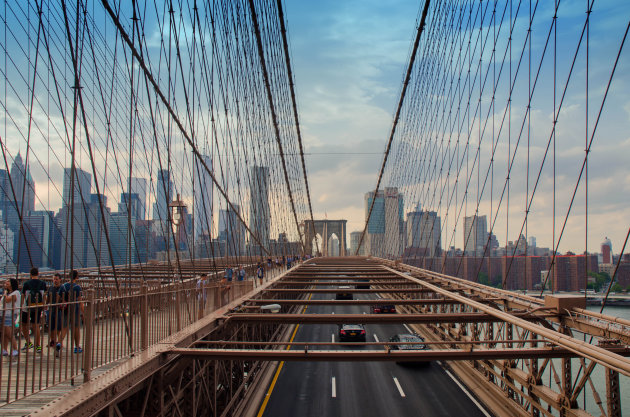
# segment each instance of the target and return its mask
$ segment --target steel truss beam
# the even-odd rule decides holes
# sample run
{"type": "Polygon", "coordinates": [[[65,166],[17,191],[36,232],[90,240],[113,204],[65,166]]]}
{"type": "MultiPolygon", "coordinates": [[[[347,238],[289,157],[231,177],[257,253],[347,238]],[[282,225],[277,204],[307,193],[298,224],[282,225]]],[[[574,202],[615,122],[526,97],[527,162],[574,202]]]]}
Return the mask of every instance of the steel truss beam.
{"type": "Polygon", "coordinates": [[[534,333],[559,346],[568,349],[581,356],[597,362],[606,367],[621,373],[626,376],[630,376],[630,362],[626,360],[621,356],[607,351],[600,347],[592,345],[588,343],[545,327],[541,325],[529,322],[520,317],[516,314],[501,311],[477,301],[472,300],[462,295],[446,290],[417,278],[409,276],[389,267],[384,268],[399,276],[406,277],[411,281],[416,283],[445,297],[460,301],[465,305],[483,312],[492,316],[499,320],[519,327],[534,333]]]}
{"type": "MultiPolygon", "coordinates": [[[[429,293],[433,291],[417,287],[411,288],[380,289],[357,289],[355,288],[343,290],[344,293],[364,293],[368,294],[385,293],[429,293]]],[[[269,288],[264,292],[269,293],[302,293],[306,294],[315,293],[324,293],[332,294],[340,292],[339,288],[327,289],[289,289],[269,288]]]]}
{"type": "MultiPolygon", "coordinates": [[[[407,361],[468,360],[551,358],[568,358],[580,356],[569,350],[551,347],[547,348],[497,349],[485,349],[463,350],[458,349],[410,350],[309,350],[305,346],[304,349],[296,350],[231,349],[191,348],[175,348],[168,353],[197,359],[216,360],[223,360],[227,359],[236,360],[251,359],[273,361],[390,361],[403,362],[407,361]]],[[[614,353],[630,356],[630,349],[625,348],[615,350],[614,353]]],[[[348,344],[336,343],[335,345],[348,347],[348,344]]],[[[362,346],[361,342],[355,345],[362,346]]]]}
{"type": "MultiPolygon", "coordinates": [[[[282,285],[283,286],[315,286],[313,287],[330,286],[334,287],[345,286],[370,285],[379,285],[396,286],[409,285],[409,281],[393,280],[380,280],[376,281],[372,280],[368,281],[341,281],[337,280],[328,282],[321,281],[303,280],[284,280],[277,283],[276,286],[282,285]]],[[[336,290],[338,288],[332,288],[336,290]]]]}
{"type": "MultiPolygon", "coordinates": [[[[339,290],[304,289],[300,290],[276,289],[274,285],[307,285],[322,275],[305,271],[305,281],[296,280],[296,270],[289,271],[280,279],[262,286],[257,292],[216,312],[159,345],[151,347],[149,356],[132,358],[129,362],[108,375],[107,384],[100,378],[55,402],[47,411],[36,415],[92,415],[108,407],[114,414],[133,415],[134,410],[147,415],[232,415],[240,408],[247,391],[254,390],[261,365],[280,360],[295,361],[452,361],[452,369],[465,369],[469,383],[481,387],[506,406],[497,415],[583,416],[585,412],[576,408],[576,399],[589,386],[595,392],[591,376],[596,363],[607,363],[608,358],[619,358],[628,364],[629,349],[623,344],[611,343],[597,347],[558,332],[556,323],[562,323],[574,330],[580,326],[597,328],[611,337],[623,332],[627,323],[577,309],[565,315],[549,311],[540,300],[505,291],[493,289],[455,278],[437,276],[404,266],[414,276],[374,263],[368,268],[360,268],[362,277],[378,275],[379,283],[372,282],[370,290],[350,290],[355,293],[389,293],[389,299],[369,300],[301,300],[311,293],[335,293],[339,290]],[[311,350],[315,345],[340,345],[330,343],[288,342],[284,336],[292,323],[343,323],[415,323],[433,349],[420,351],[355,350],[311,350]],[[411,314],[377,315],[252,314],[232,313],[228,311],[247,311],[272,302],[283,305],[283,311],[296,312],[301,306],[334,304],[345,305],[372,305],[395,304],[411,314]],[[562,385],[563,368],[550,358],[565,359],[578,356],[584,370],[566,376],[562,385]],[[386,286],[402,280],[411,288],[394,290],[386,286]],[[559,386],[544,381],[550,374],[558,376],[559,386]],[[584,352],[598,356],[601,361],[593,362],[584,352]],[[408,299],[426,292],[430,298],[408,299]],[[290,345],[293,350],[283,350],[290,345]]],[[[600,411],[611,416],[620,415],[619,373],[613,368],[606,368],[606,382],[607,398],[600,411]]],[[[385,346],[384,342],[352,344],[356,346],[385,346]]],[[[326,278],[349,279],[339,272],[326,278]]],[[[300,269],[317,269],[311,265],[300,269]]],[[[329,266],[330,271],[343,268],[329,266]]],[[[355,285],[366,285],[361,280],[355,285]]]]}
{"type": "MultiPolygon", "coordinates": [[[[257,314],[235,313],[227,316],[226,324],[242,322],[251,323],[273,323],[294,324],[298,323],[319,324],[333,324],[356,323],[368,324],[371,323],[382,324],[401,323],[469,323],[500,322],[504,320],[493,315],[482,313],[470,313],[458,314],[444,313],[422,314],[257,314]]],[[[513,317],[522,317],[533,320],[540,320],[545,318],[545,315],[534,315],[527,313],[518,313],[513,317]]]]}
{"type": "MultiPolygon", "coordinates": [[[[433,299],[429,298],[419,299],[407,299],[403,300],[390,298],[388,299],[380,298],[382,299],[368,300],[300,300],[278,299],[251,299],[247,302],[259,305],[271,304],[290,305],[409,305],[450,304],[461,304],[459,301],[446,299],[433,299]]],[[[248,306],[251,307],[258,307],[254,306],[248,306]]]]}

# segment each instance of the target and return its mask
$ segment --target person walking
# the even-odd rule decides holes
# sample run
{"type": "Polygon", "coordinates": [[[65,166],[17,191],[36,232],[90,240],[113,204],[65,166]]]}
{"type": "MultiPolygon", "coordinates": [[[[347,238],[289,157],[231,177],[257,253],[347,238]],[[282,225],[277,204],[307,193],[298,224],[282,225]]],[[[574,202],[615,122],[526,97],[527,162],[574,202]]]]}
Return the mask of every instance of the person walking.
{"type": "Polygon", "coordinates": [[[8,356],[9,354],[8,349],[11,348],[11,357],[17,357],[19,353],[17,349],[18,345],[16,338],[14,336],[14,328],[19,325],[19,319],[21,300],[21,294],[19,290],[17,279],[12,278],[5,281],[4,286],[4,296],[2,300],[3,314],[2,349],[2,356],[8,356]]]}
{"type": "Polygon", "coordinates": [[[39,273],[38,268],[34,267],[30,269],[30,278],[22,285],[22,312],[21,323],[22,321],[21,331],[25,341],[24,347],[21,349],[24,351],[34,348],[37,353],[42,353],[41,338],[40,320],[45,293],[47,288],[46,283],[39,278],[39,273]],[[34,334],[35,346],[30,339],[30,334],[31,328],[34,334]]]}
{"type": "Polygon", "coordinates": [[[246,274],[245,267],[241,265],[241,266],[238,272],[238,281],[244,281],[246,276],[246,274]]]}
{"type": "Polygon", "coordinates": [[[260,264],[259,263],[257,270],[257,276],[259,280],[259,284],[262,285],[264,280],[264,269],[262,265],[260,264]]]}
{"type": "Polygon", "coordinates": [[[59,304],[61,301],[61,297],[59,296],[59,292],[62,282],[61,277],[59,273],[55,273],[53,276],[53,285],[49,287],[45,297],[44,303],[45,303],[48,316],[47,320],[49,335],[49,347],[55,347],[58,333],[61,330],[62,322],[62,318],[59,313],[59,304]]]}
{"type": "Polygon", "coordinates": [[[70,281],[62,285],[58,293],[62,298],[64,305],[62,309],[64,312],[62,328],[60,332],[59,340],[56,345],[56,355],[60,354],[66,334],[70,331],[70,345],[74,344],[74,353],[82,353],[82,348],[80,345],[80,332],[81,318],[84,312],[84,306],[82,302],[82,290],[80,286],[77,282],[78,274],[78,270],[72,270],[70,276],[70,281]]]}
{"type": "Polygon", "coordinates": [[[233,277],[233,272],[234,272],[231,266],[227,265],[225,270],[224,277],[225,278],[227,282],[231,282],[233,277]]]}
{"type": "Polygon", "coordinates": [[[196,285],[197,289],[198,298],[199,304],[199,318],[203,317],[203,313],[205,309],[205,306],[207,302],[207,295],[208,277],[206,273],[202,273],[199,277],[196,285]]]}

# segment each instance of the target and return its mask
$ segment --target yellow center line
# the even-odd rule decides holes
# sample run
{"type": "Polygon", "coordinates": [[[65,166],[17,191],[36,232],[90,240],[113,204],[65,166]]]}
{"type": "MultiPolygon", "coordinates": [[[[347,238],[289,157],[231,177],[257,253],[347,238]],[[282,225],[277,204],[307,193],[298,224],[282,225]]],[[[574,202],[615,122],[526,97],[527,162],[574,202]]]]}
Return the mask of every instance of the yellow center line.
{"type": "MultiPolygon", "coordinates": [[[[256,417],[262,417],[272,393],[274,389],[280,373],[284,365],[284,361],[281,361],[273,378],[267,393],[259,411],[256,417]]],[[[293,332],[288,345],[285,350],[289,350],[294,339],[299,328],[300,324],[298,323],[295,328],[293,332]]],[[[301,313],[302,314],[305,312],[308,306],[304,306],[304,307],[301,313]]],[[[307,299],[310,300],[312,296],[312,292],[307,299]]]]}

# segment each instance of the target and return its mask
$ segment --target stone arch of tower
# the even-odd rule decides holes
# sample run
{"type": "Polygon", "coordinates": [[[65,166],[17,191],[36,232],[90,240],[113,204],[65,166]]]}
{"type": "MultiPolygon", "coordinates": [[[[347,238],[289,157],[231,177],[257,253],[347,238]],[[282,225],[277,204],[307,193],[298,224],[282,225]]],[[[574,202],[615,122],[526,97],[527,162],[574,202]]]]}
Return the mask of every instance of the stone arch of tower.
{"type": "Polygon", "coordinates": [[[339,252],[340,256],[346,256],[346,228],[347,220],[313,220],[305,223],[305,240],[307,245],[306,249],[307,253],[312,253],[313,249],[313,240],[318,233],[323,238],[318,243],[319,247],[318,249],[322,256],[329,256],[330,251],[328,247],[328,242],[331,236],[334,234],[338,237],[339,245],[339,252]]]}

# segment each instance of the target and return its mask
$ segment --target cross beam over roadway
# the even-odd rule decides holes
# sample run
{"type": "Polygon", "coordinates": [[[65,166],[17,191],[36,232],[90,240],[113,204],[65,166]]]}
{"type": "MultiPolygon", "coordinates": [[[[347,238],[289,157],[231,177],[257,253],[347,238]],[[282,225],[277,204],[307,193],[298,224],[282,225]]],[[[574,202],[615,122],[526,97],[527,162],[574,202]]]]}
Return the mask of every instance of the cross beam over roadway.
{"type": "MultiPolygon", "coordinates": [[[[587,387],[606,391],[597,394],[614,407],[620,400],[616,383],[630,370],[629,349],[630,323],[563,304],[562,297],[543,300],[379,259],[351,258],[319,258],[296,267],[158,344],[99,378],[67,395],[34,415],[53,415],[88,414],[125,411],[137,415],[167,414],[214,415],[238,414],[259,405],[280,361],[287,361],[282,375],[276,374],[281,389],[296,389],[303,381],[282,382],[284,373],[293,376],[291,362],[306,360],[325,367],[338,362],[346,372],[354,373],[351,362],[367,362],[380,366],[397,366],[388,362],[441,362],[464,383],[474,387],[476,397],[496,415],[524,415],[548,415],[548,407],[564,415],[585,416],[576,399],[587,394],[587,387]],[[332,271],[342,280],[358,269],[369,282],[357,281],[356,285],[368,285],[369,289],[352,288],[353,300],[333,300],[339,284],[325,288],[308,284],[288,291],[281,287],[300,276],[308,276],[306,283],[329,279],[332,271]],[[350,347],[336,340],[336,323],[365,323],[370,340],[350,347]],[[429,350],[396,350],[397,343],[388,341],[388,328],[400,332],[416,332],[424,338],[429,350]],[[365,310],[368,305],[396,304],[399,314],[372,314],[365,310]],[[598,368],[605,368],[606,385],[592,383],[593,371],[598,368]],[[559,363],[567,384],[548,384],[549,376],[558,375],[559,363]],[[266,313],[259,308],[267,304],[279,304],[280,313],[266,313]],[[406,292],[387,284],[388,279],[397,284],[404,280],[406,292]],[[574,332],[587,333],[592,344],[573,336],[574,332]]],[[[422,378],[442,378],[438,365],[432,365],[416,383],[438,385],[445,383],[422,378]]],[[[402,368],[394,371],[403,379],[402,368]]]]}

